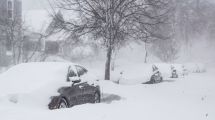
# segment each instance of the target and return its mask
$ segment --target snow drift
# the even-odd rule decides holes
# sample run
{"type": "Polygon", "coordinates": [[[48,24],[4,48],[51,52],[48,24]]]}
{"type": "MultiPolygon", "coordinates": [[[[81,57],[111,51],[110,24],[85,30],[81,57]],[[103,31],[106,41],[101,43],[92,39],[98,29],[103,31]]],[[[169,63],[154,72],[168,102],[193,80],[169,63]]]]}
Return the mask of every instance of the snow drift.
{"type": "Polygon", "coordinates": [[[68,67],[69,65],[73,65],[73,63],[68,63],[52,62],[38,63],[25,63],[17,65],[0,75],[0,91],[1,91],[0,95],[0,99],[6,98],[7,100],[5,101],[9,101],[13,103],[25,103],[34,102],[28,105],[33,105],[33,103],[37,105],[42,105],[40,106],[46,107],[49,101],[49,97],[50,97],[59,93],[57,93],[58,88],[62,87],[63,86],[69,86],[72,84],[67,82],[66,83],[66,78],[68,67]]]}

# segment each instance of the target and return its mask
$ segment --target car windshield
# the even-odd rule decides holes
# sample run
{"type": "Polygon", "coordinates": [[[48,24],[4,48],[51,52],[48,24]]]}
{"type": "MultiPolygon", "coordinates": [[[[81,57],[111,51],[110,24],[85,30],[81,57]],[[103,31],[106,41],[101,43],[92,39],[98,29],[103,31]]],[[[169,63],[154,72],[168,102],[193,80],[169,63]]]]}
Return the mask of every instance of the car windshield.
{"type": "Polygon", "coordinates": [[[77,75],[74,71],[70,65],[68,69],[67,78],[66,77],[67,81],[69,81],[69,77],[76,77],[77,75]]]}
{"type": "Polygon", "coordinates": [[[77,72],[79,77],[83,75],[88,72],[84,67],[77,65],[76,66],[77,72]]]}

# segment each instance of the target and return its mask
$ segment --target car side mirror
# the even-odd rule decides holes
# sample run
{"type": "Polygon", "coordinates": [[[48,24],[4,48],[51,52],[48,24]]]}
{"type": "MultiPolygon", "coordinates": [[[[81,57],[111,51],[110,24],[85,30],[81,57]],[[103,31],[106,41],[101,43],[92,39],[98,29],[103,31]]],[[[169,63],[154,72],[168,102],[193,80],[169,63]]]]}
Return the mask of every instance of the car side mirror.
{"type": "Polygon", "coordinates": [[[73,82],[72,86],[77,83],[80,83],[81,81],[81,79],[80,78],[75,76],[76,77],[69,77],[69,80],[73,82]]]}

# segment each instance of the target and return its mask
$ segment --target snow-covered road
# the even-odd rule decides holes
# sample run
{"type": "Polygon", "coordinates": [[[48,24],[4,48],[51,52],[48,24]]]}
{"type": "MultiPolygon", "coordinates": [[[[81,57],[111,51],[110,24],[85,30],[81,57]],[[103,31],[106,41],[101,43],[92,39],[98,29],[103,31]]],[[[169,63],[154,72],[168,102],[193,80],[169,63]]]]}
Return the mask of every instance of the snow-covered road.
{"type": "Polygon", "coordinates": [[[76,106],[72,108],[51,111],[47,109],[43,109],[46,107],[37,107],[26,105],[23,103],[19,103],[15,104],[10,102],[3,104],[5,105],[0,104],[0,120],[45,120],[49,119],[54,120],[69,120],[73,119],[80,120],[143,120],[215,120],[215,78],[214,80],[215,73],[215,69],[210,69],[205,73],[194,73],[187,76],[185,78],[165,80],[163,83],[155,84],[123,85],[118,85],[110,82],[104,81],[100,83],[102,87],[103,96],[102,103],[96,104],[87,104],[76,106]]]}

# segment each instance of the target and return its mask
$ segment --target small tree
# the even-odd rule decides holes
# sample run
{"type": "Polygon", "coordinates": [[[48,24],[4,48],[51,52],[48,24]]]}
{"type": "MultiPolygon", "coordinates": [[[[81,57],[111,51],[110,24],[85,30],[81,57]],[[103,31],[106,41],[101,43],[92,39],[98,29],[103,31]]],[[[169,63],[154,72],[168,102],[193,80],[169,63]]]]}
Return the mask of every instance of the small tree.
{"type": "Polygon", "coordinates": [[[1,25],[1,30],[3,31],[2,35],[3,35],[5,41],[5,45],[3,46],[6,46],[7,51],[10,51],[12,56],[12,63],[15,64],[19,63],[21,61],[22,47],[23,43],[22,36],[22,21],[20,17],[19,16],[15,16],[12,18],[2,18],[1,17],[0,22],[2,26],[1,25]]]}

